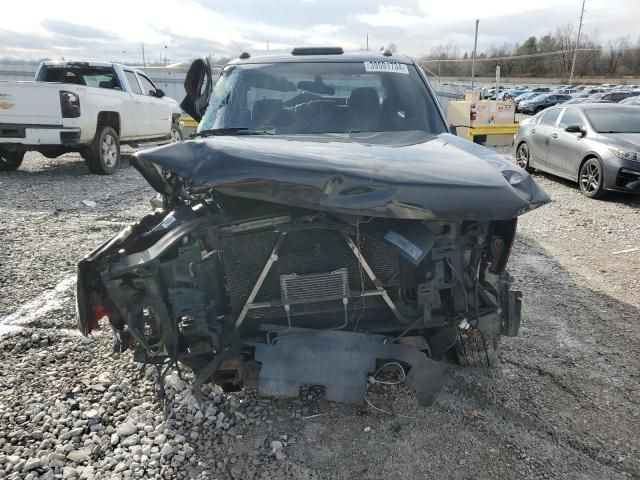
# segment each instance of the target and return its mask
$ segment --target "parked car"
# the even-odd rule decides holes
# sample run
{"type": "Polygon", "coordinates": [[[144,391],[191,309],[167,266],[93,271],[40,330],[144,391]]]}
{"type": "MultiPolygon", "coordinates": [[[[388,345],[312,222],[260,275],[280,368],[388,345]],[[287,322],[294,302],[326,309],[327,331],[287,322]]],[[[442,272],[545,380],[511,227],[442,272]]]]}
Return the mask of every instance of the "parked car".
{"type": "Polygon", "coordinates": [[[587,102],[602,100],[610,101],[616,103],[627,98],[634,96],[634,92],[628,91],[613,91],[609,92],[597,93],[588,97],[587,102]]]}
{"type": "Polygon", "coordinates": [[[615,103],[610,100],[596,99],[592,99],[591,96],[587,96],[589,97],[583,97],[573,98],[573,97],[565,102],[562,103],[562,105],[572,105],[586,103],[615,103]]]}
{"type": "MultiPolygon", "coordinates": [[[[483,97],[485,99],[491,100],[495,100],[496,98],[496,91],[495,87],[491,87],[486,90],[486,92],[483,97]]],[[[507,90],[507,88],[503,86],[499,86],[498,90],[498,94],[501,94],[507,90]]]]}
{"type": "Polygon", "coordinates": [[[120,144],[132,144],[174,141],[182,138],[179,125],[180,107],[176,101],[164,95],[144,72],[128,66],[113,63],[95,62],[57,62],[47,61],[41,63],[32,82],[18,81],[0,81],[0,100],[3,106],[0,110],[0,171],[18,169],[26,151],[37,151],[49,158],[55,158],[67,152],[80,152],[92,173],[110,174],[116,171],[120,162],[120,144]]]}
{"type": "Polygon", "coordinates": [[[520,95],[514,98],[516,112],[520,112],[520,110],[519,106],[521,102],[531,99],[539,95],[539,93],[535,92],[528,92],[520,95]]]}
{"type": "Polygon", "coordinates": [[[640,193],[640,107],[631,105],[605,104],[581,104],[583,105],[559,106],[550,108],[521,124],[514,144],[517,164],[523,168],[542,170],[579,183],[580,190],[587,196],[594,198],[602,196],[606,191],[615,191],[640,193]]]}
{"type": "Polygon", "coordinates": [[[534,87],[530,89],[530,90],[535,93],[548,93],[552,90],[551,89],[550,87],[534,87]]]}
{"type": "Polygon", "coordinates": [[[442,384],[440,361],[450,355],[466,363],[489,358],[500,335],[516,335],[520,321],[520,294],[509,289],[510,279],[505,270],[519,215],[548,202],[549,198],[526,172],[492,151],[451,134],[426,76],[413,60],[400,54],[361,52],[345,53],[339,48],[294,49],[289,55],[245,56],[228,64],[211,92],[210,70],[207,60],[195,60],[187,76],[184,110],[200,123],[197,138],[136,153],[131,163],[162,197],[161,208],[97,248],[78,264],[78,318],[80,331],[87,336],[105,315],[115,332],[117,351],[133,348],[137,360],[155,364],[181,362],[195,371],[194,392],[208,379],[237,388],[257,377],[261,395],[297,395],[300,384],[324,385],[328,399],[362,403],[368,376],[378,360],[398,361],[411,366],[406,380],[428,404],[442,384]]]}
{"type": "Polygon", "coordinates": [[[580,92],[583,94],[588,94],[590,95],[598,93],[602,93],[607,92],[607,88],[597,87],[589,87],[584,89],[580,92]]]}
{"type": "Polygon", "coordinates": [[[526,100],[519,103],[519,111],[526,114],[534,114],[546,108],[568,100],[572,97],[565,95],[548,93],[546,94],[541,94],[529,100],[526,100]]]}
{"type": "Polygon", "coordinates": [[[497,100],[504,100],[507,95],[511,96],[512,100],[526,92],[526,90],[522,89],[509,89],[502,92],[497,96],[497,100]]]}
{"type": "Polygon", "coordinates": [[[640,105],[640,95],[632,97],[627,97],[627,98],[619,102],[620,104],[631,105],[640,105]]]}

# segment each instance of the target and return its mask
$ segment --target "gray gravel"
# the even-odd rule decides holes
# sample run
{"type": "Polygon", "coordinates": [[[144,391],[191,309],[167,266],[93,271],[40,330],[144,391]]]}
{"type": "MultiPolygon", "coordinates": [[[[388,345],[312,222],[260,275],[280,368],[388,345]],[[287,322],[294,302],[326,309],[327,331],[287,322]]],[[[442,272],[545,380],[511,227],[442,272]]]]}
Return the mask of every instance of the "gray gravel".
{"type": "Polygon", "coordinates": [[[89,175],[79,156],[71,154],[54,161],[30,153],[19,171],[0,174],[0,354],[0,478],[18,479],[233,478],[315,478],[580,479],[640,478],[640,350],[637,326],[640,315],[640,252],[617,253],[640,246],[637,230],[640,220],[640,199],[618,195],[599,202],[582,197],[574,185],[545,175],[535,175],[555,202],[520,218],[520,236],[513,253],[511,269],[524,293],[524,316],[521,337],[504,340],[500,364],[490,369],[452,367],[452,379],[431,409],[417,408],[412,393],[400,386],[372,385],[369,397],[373,404],[401,415],[379,414],[368,407],[334,404],[324,401],[313,388],[290,400],[258,398],[254,391],[225,394],[213,386],[205,387],[205,401],[199,409],[186,383],[174,373],[167,380],[167,409],[164,413],[157,400],[154,368],[141,371],[128,354],[113,355],[108,330],[85,339],[74,331],[73,270],[78,259],[130,222],[148,212],[152,191],[129,165],[108,178],[89,175]]]}

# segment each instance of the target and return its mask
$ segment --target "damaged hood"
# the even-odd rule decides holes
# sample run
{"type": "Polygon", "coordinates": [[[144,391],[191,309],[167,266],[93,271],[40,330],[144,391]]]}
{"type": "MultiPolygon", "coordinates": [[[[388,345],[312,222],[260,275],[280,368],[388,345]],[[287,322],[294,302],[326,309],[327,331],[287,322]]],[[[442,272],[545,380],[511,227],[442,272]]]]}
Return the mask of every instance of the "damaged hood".
{"type": "Polygon", "coordinates": [[[420,132],[386,132],[381,134],[269,135],[250,135],[216,136],[177,143],[138,152],[133,161],[134,165],[157,191],[164,194],[174,193],[158,172],[161,168],[177,175],[198,188],[209,187],[223,194],[330,212],[403,219],[441,219],[506,220],[549,202],[550,198],[534,181],[529,174],[493,151],[449,134],[431,135],[420,132]]]}

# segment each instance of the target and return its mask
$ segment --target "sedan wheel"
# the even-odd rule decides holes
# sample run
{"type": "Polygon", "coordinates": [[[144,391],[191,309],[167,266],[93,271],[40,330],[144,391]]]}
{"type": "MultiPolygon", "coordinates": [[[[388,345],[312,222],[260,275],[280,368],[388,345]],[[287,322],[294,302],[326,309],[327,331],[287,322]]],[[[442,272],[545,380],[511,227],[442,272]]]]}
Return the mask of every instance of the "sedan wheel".
{"type": "Polygon", "coordinates": [[[170,137],[170,142],[173,143],[178,142],[183,140],[183,137],[182,132],[179,126],[175,124],[171,126],[170,137]]]}
{"type": "Polygon", "coordinates": [[[600,161],[594,158],[591,158],[582,165],[579,175],[579,186],[582,193],[591,198],[597,198],[602,196],[604,192],[603,184],[604,184],[603,170],[600,161]]]}
{"type": "Polygon", "coordinates": [[[529,172],[533,170],[529,166],[529,162],[530,156],[528,146],[527,144],[523,142],[518,147],[516,153],[516,164],[520,167],[524,169],[529,172]]]}

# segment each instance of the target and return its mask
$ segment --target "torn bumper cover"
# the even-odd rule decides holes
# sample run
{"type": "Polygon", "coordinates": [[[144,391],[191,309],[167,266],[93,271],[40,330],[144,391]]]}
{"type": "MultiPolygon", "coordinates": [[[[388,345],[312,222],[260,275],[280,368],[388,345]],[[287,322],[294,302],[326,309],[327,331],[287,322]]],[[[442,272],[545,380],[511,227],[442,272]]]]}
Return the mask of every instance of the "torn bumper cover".
{"type": "Polygon", "coordinates": [[[510,278],[505,269],[515,234],[517,216],[550,200],[527,173],[488,150],[446,134],[433,137],[411,131],[366,136],[222,137],[188,141],[138,153],[132,163],[162,196],[167,207],[143,218],[88,255],[78,266],[78,320],[81,333],[89,334],[106,315],[115,333],[117,352],[133,347],[137,360],[152,363],[182,362],[195,372],[194,388],[209,380],[234,388],[257,383],[264,395],[294,395],[300,385],[323,384],[328,398],[349,402],[361,401],[367,378],[381,362],[394,359],[408,370],[407,380],[427,405],[442,385],[442,361],[448,358],[470,363],[489,358],[501,335],[517,335],[520,319],[520,293],[510,289],[510,278]]]}

